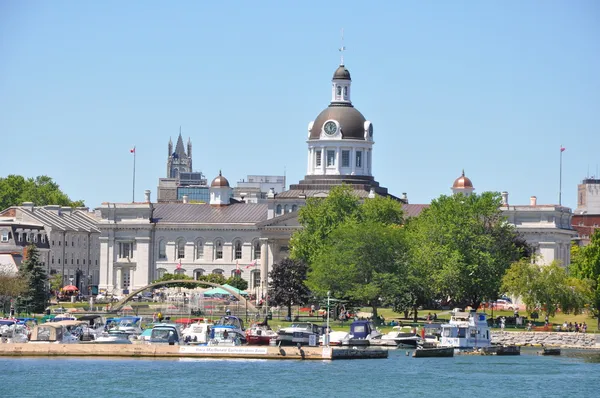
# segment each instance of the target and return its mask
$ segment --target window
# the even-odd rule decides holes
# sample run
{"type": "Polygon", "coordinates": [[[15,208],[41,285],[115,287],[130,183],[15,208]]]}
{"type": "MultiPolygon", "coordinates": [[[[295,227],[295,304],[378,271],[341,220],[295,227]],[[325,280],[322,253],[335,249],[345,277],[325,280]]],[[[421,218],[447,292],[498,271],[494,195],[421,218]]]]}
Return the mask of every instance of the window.
{"type": "Polygon", "coordinates": [[[9,240],[9,235],[8,231],[4,230],[3,230],[1,234],[0,241],[3,242],[8,242],[9,240]]]}
{"type": "Polygon", "coordinates": [[[201,240],[197,240],[195,246],[195,254],[196,252],[195,258],[198,259],[203,259],[203,251],[204,253],[203,247],[203,243],[201,240]]]}
{"type": "Polygon", "coordinates": [[[51,264],[54,264],[54,257],[52,257],[51,260],[51,264]]]}
{"type": "Polygon", "coordinates": [[[41,242],[44,243],[45,243],[46,239],[46,236],[43,234],[41,234],[41,242]]]}
{"type": "Polygon", "coordinates": [[[182,239],[178,239],[176,245],[176,259],[186,258],[185,257],[185,241],[182,239]]]}
{"type": "Polygon", "coordinates": [[[219,241],[217,241],[215,245],[215,259],[223,259],[223,247],[221,242],[219,241]]]}
{"type": "Polygon", "coordinates": [[[284,206],[284,212],[287,213],[289,212],[289,208],[287,204],[285,205],[284,206]]]}
{"type": "Polygon", "coordinates": [[[198,280],[199,278],[199,277],[203,276],[205,272],[204,269],[197,269],[195,270],[194,271],[194,280],[198,280]]]}
{"type": "Polygon", "coordinates": [[[252,271],[252,277],[251,275],[252,284],[252,288],[255,288],[260,287],[261,283],[260,276],[260,271],[256,270],[254,271],[252,271]]]}
{"type": "Polygon", "coordinates": [[[53,239],[51,244],[52,244],[53,247],[55,245],[55,241],[53,239]]]}
{"type": "Polygon", "coordinates": [[[157,271],[157,279],[159,279],[163,277],[166,272],[166,269],[158,268],[157,271]]]}
{"type": "Polygon", "coordinates": [[[366,166],[368,168],[370,168],[371,162],[371,152],[369,151],[367,151],[366,154],[367,155],[366,166]]]}
{"type": "Polygon", "coordinates": [[[179,275],[183,275],[185,274],[185,270],[181,268],[174,270],[174,274],[179,275]]]}
{"type": "Polygon", "coordinates": [[[348,95],[348,86],[344,86],[344,98],[347,99],[348,95]]]}
{"type": "Polygon", "coordinates": [[[350,167],[350,151],[348,150],[342,150],[342,167],[350,167]]]}
{"type": "Polygon", "coordinates": [[[58,245],[61,246],[61,241],[58,241],[58,245]]]}
{"type": "Polygon", "coordinates": [[[333,150],[328,150],[327,153],[327,166],[335,166],[335,151],[333,150]]]}
{"type": "Polygon", "coordinates": [[[27,242],[31,242],[32,238],[32,233],[26,233],[26,240],[27,242]]]}
{"type": "Polygon", "coordinates": [[[159,242],[158,249],[158,258],[161,259],[165,259],[167,258],[166,253],[166,241],[161,239],[159,242]]]}
{"type": "Polygon", "coordinates": [[[79,265],[79,258],[76,259],[76,264],[79,265]]]}
{"type": "Polygon", "coordinates": [[[224,273],[225,272],[221,269],[216,269],[212,271],[212,275],[213,274],[223,275],[224,273]]]}
{"type": "Polygon", "coordinates": [[[337,96],[341,96],[342,94],[342,87],[338,85],[336,88],[336,90],[337,96]]]}
{"type": "Polygon", "coordinates": [[[58,264],[62,263],[61,262],[61,260],[59,257],[58,259],[58,264]]]}
{"type": "Polygon", "coordinates": [[[356,154],[356,167],[362,167],[362,151],[357,151],[356,154]]]}
{"type": "Polygon", "coordinates": [[[321,162],[321,150],[317,150],[315,153],[316,159],[316,167],[320,167],[322,163],[321,162]]]}
{"type": "Polygon", "coordinates": [[[281,214],[282,210],[282,207],[279,203],[276,208],[276,213],[277,215],[281,214]]]}
{"type": "Polygon", "coordinates": [[[240,241],[236,241],[235,245],[234,258],[235,259],[237,260],[242,258],[242,244],[240,241]]]}
{"type": "Polygon", "coordinates": [[[33,237],[33,242],[36,243],[38,242],[38,234],[35,234],[34,232],[33,237]]]}
{"type": "Polygon", "coordinates": [[[297,205],[293,204],[295,205],[292,205],[292,212],[296,211],[297,209],[297,205]]]}
{"type": "Polygon", "coordinates": [[[74,255],[75,254],[71,253],[71,263],[73,266],[74,262],[74,255]]]}
{"type": "Polygon", "coordinates": [[[119,242],[119,248],[118,257],[122,259],[127,258],[131,258],[132,256],[132,242],[119,242]]]}
{"type": "Polygon", "coordinates": [[[253,259],[255,260],[260,259],[261,255],[261,246],[259,241],[256,241],[254,244],[254,252],[253,259]]]}

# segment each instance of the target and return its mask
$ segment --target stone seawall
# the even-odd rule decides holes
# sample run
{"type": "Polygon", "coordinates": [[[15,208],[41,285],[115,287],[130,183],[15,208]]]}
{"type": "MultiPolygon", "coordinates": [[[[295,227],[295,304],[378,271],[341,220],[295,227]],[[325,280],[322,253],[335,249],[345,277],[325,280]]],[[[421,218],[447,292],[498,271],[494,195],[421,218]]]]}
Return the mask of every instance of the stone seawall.
{"type": "Polygon", "coordinates": [[[549,345],[565,347],[582,348],[595,348],[600,349],[600,334],[565,332],[513,332],[507,331],[503,332],[495,331],[491,333],[492,337],[492,343],[496,344],[517,345],[549,345]]]}

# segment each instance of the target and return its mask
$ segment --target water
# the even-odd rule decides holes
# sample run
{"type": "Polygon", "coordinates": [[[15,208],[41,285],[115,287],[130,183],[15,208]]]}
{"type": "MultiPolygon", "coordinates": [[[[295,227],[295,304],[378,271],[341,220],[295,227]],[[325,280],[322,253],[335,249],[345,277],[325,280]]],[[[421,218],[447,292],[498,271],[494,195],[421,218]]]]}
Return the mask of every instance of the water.
{"type": "Polygon", "coordinates": [[[535,355],[536,349],[523,351],[522,356],[456,356],[452,358],[414,358],[405,356],[405,350],[391,351],[388,359],[370,360],[310,361],[227,360],[207,359],[112,359],[84,358],[0,358],[0,385],[3,392],[0,396],[29,397],[99,396],[103,398],[112,397],[201,397],[209,395],[255,397],[397,397],[429,396],[444,397],[531,397],[560,395],[582,397],[597,397],[600,383],[600,355],[567,350],[561,357],[547,357],[535,355]]]}

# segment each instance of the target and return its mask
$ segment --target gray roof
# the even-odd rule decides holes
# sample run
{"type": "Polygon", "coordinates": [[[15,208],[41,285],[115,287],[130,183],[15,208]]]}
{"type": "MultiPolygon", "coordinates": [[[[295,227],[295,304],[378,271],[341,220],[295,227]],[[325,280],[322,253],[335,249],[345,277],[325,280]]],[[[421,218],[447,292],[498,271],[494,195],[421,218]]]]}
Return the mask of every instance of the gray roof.
{"type": "Polygon", "coordinates": [[[253,224],[267,219],[267,204],[241,203],[236,203],[225,206],[217,207],[206,204],[158,203],[154,205],[153,217],[153,221],[157,223],[170,223],[174,222],[185,223],[237,224],[253,224]]]}
{"type": "Polygon", "coordinates": [[[365,117],[355,108],[351,104],[343,103],[332,103],[318,115],[313,124],[310,135],[310,139],[319,139],[321,134],[321,130],[324,124],[329,120],[335,120],[339,123],[343,140],[344,139],[352,139],[365,140],[365,117]]]}
{"type": "MultiPolygon", "coordinates": [[[[59,216],[56,211],[49,210],[41,206],[39,207],[34,207],[32,212],[25,207],[18,207],[21,211],[25,212],[34,219],[46,226],[51,227],[56,230],[83,232],[90,232],[99,233],[100,231],[97,226],[97,221],[91,217],[85,214],[87,211],[72,209],[68,212],[62,211],[59,216]]],[[[51,208],[57,206],[47,206],[51,208]]]]}
{"type": "Polygon", "coordinates": [[[174,152],[180,157],[178,158],[187,158],[188,156],[185,151],[183,142],[182,137],[180,132],[177,140],[176,147],[174,152]]]}
{"type": "Polygon", "coordinates": [[[351,80],[350,72],[349,71],[344,65],[340,65],[336,70],[333,75],[333,79],[351,80]]]}
{"type": "MultiPolygon", "coordinates": [[[[313,197],[323,197],[329,195],[329,189],[315,190],[296,190],[292,189],[280,193],[276,195],[276,199],[297,199],[304,195],[308,198],[313,197]]],[[[362,189],[356,189],[352,191],[357,197],[362,198],[368,198],[369,192],[362,189]]]]}

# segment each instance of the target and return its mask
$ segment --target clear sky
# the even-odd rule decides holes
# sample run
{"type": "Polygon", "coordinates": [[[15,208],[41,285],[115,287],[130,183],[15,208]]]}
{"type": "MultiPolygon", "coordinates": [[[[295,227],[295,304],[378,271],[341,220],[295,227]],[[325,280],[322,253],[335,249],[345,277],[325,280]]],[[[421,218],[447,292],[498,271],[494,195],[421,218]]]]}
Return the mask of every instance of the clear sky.
{"type": "Polygon", "coordinates": [[[576,207],[576,184],[600,170],[600,2],[593,0],[553,1],[176,1],[1,1],[0,6],[0,139],[3,144],[0,174],[50,175],[72,199],[83,199],[90,208],[105,202],[129,202],[132,196],[132,146],[137,146],[136,200],[142,201],[144,189],[150,189],[155,200],[159,177],[166,177],[167,145],[170,136],[175,142],[181,125],[184,138],[192,137],[194,170],[204,172],[210,182],[221,169],[232,185],[251,174],[287,175],[289,185],[306,175],[307,126],[330,102],[330,79],[339,62],[340,30],[345,29],[345,63],[352,74],[352,103],[375,125],[373,171],[377,180],[397,196],[406,191],[411,203],[427,203],[449,190],[463,168],[478,192],[508,190],[510,204],[528,204],[530,195],[536,195],[540,204],[558,203],[560,145],[567,147],[563,155],[563,205],[576,207]]]}

